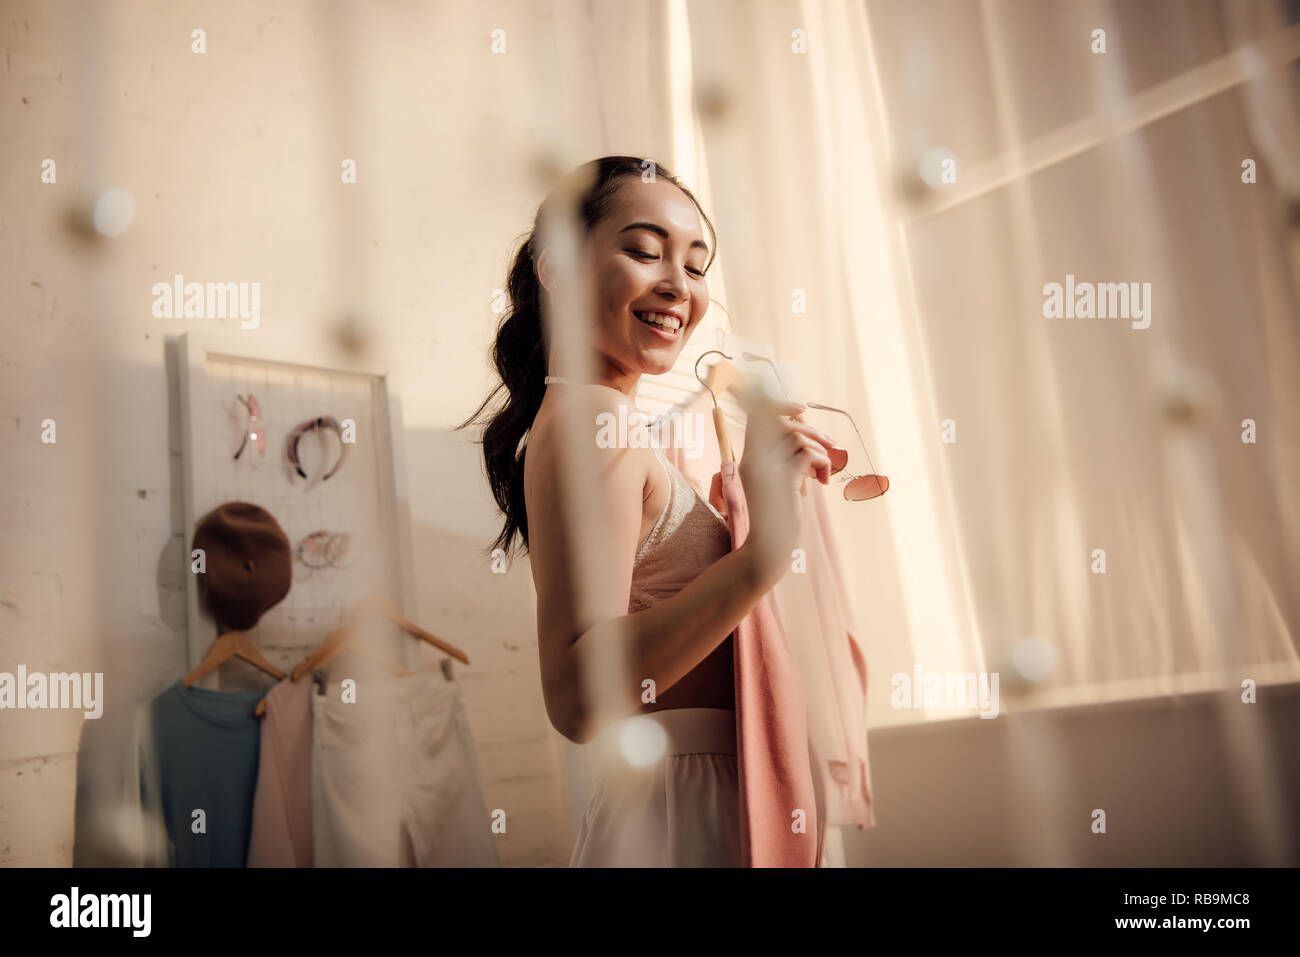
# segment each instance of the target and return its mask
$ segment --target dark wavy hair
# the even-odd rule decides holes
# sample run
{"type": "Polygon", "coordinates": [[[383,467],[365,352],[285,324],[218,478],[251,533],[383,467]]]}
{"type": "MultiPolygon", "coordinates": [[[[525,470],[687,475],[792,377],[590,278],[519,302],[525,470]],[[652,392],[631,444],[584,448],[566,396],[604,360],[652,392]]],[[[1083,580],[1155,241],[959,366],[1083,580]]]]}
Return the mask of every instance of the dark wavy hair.
{"type": "Polygon", "coordinates": [[[716,231],[694,195],[669,170],[649,159],[617,155],[598,158],[576,169],[550,192],[536,213],[531,231],[513,258],[507,281],[508,306],[498,327],[490,355],[501,381],[468,419],[456,427],[457,431],[477,422],[486,421],[481,437],[486,475],[495,501],[504,516],[503,528],[488,550],[502,549],[508,556],[518,534],[527,553],[529,542],[523,479],[527,437],[542,402],[549,365],[549,332],[543,328],[542,289],[535,264],[540,254],[540,231],[558,205],[571,196],[586,234],[611,214],[624,177],[640,177],[648,170],[674,184],[693,202],[714,240],[709,265],[716,255],[716,231]],[[504,389],[506,401],[488,410],[504,389]]]}

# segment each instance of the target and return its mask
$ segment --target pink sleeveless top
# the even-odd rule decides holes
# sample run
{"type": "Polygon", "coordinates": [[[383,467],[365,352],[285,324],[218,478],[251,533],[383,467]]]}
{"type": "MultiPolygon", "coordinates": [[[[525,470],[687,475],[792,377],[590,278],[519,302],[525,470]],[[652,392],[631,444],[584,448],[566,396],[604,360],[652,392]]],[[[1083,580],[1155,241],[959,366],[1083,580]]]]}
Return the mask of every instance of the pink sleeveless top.
{"type": "Polygon", "coordinates": [[[654,448],[654,453],[668,476],[670,485],[669,497],[659,517],[636,552],[629,598],[629,613],[642,610],[677,593],[712,564],[731,551],[731,537],[725,520],[666,457],[660,449],[654,448]]]}

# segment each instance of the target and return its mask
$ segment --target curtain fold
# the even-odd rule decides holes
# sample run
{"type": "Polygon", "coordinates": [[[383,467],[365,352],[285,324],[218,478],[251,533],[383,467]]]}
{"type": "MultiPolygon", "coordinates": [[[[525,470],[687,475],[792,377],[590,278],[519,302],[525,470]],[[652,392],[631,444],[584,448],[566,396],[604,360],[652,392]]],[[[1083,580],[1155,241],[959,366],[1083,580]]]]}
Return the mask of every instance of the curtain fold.
{"type": "MultiPolygon", "coordinates": [[[[1235,33],[1201,6],[998,2],[810,2],[791,4],[688,4],[697,103],[721,253],[733,275],[727,307],[736,333],[769,346],[793,398],[837,405],[854,413],[878,469],[894,479],[890,493],[873,507],[832,502],[851,588],[876,678],[872,726],[916,719],[887,705],[889,676],[913,671],[1001,673],[1003,693],[1028,705],[1221,686],[1225,673],[1298,674],[1300,526],[1289,489],[1300,474],[1300,448],[1284,437],[1300,433],[1300,311],[1287,253],[1282,198],[1263,164],[1257,184],[1242,184],[1241,157],[1259,154],[1239,82],[1255,63],[1293,62],[1298,27],[1260,15],[1235,33]],[[1150,284],[1152,318],[1053,318],[1045,314],[1045,286],[1073,282],[1150,284]],[[936,156],[955,158],[955,183],[934,179],[936,156]],[[1106,53],[1091,50],[1096,29],[1106,31],[1106,53]]],[[[808,420],[851,445],[848,422],[810,412],[808,420]]]]}

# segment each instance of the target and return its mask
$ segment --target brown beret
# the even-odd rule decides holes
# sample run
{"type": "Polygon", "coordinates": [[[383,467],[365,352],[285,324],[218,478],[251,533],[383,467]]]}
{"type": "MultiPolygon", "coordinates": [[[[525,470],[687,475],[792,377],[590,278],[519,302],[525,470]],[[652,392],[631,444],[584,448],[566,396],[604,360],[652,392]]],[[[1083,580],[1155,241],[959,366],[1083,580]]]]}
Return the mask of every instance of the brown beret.
{"type": "Polygon", "coordinates": [[[259,506],[244,502],[229,502],[219,506],[202,519],[195,530],[192,548],[204,550],[206,573],[200,580],[205,583],[206,601],[213,616],[221,625],[240,630],[252,628],[264,613],[283,599],[289,590],[292,577],[291,547],[286,535],[273,517],[259,506]]]}

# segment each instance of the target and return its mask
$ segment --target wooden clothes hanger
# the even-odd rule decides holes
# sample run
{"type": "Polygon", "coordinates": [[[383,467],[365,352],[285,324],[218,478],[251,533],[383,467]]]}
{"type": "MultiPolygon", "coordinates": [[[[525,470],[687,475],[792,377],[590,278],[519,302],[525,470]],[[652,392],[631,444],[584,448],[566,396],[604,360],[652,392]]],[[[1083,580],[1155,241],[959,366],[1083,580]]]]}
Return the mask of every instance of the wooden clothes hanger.
{"type": "Polygon", "coordinates": [[[377,615],[466,664],[471,663],[464,651],[417,626],[404,616],[391,600],[381,595],[370,595],[357,602],[343,625],[331,632],[317,649],[292,670],[292,679],[297,680],[302,674],[315,669],[330,659],[343,644],[351,638],[361,619],[367,615],[377,615]]]}
{"type": "MultiPolygon", "coordinates": [[[[411,634],[466,664],[471,663],[464,651],[419,627],[407,619],[390,599],[382,595],[369,595],[357,602],[343,624],[331,631],[318,648],[293,669],[289,680],[297,681],[304,675],[319,668],[344,650],[383,663],[390,673],[407,678],[413,673],[394,666],[381,657],[365,651],[359,644],[352,644],[357,628],[363,618],[371,614],[386,619],[411,634]]],[[[265,713],[266,708],[264,699],[258,703],[254,713],[260,716],[265,713]]]]}
{"type": "Polygon", "coordinates": [[[229,631],[219,636],[202,662],[182,679],[184,686],[189,687],[224,663],[234,658],[240,658],[281,681],[287,676],[267,660],[255,646],[246,631],[229,631]]]}
{"type": "Polygon", "coordinates": [[[739,397],[743,392],[744,374],[730,361],[724,360],[711,366],[704,384],[715,393],[729,391],[739,397]]]}
{"type": "MultiPolygon", "coordinates": [[[[329,649],[314,666],[312,670],[341,653],[346,652],[380,664],[391,674],[397,677],[410,677],[413,673],[402,667],[394,664],[381,656],[367,650],[359,643],[350,642],[350,638],[354,637],[353,631],[345,627],[340,627],[330,632],[322,644],[321,649],[329,645],[329,649]]],[[[254,708],[254,715],[259,718],[265,715],[267,708],[267,701],[264,696],[254,708]]],[[[300,680],[301,676],[296,667],[294,673],[286,677],[292,681],[300,680]]]]}
{"type": "Polygon", "coordinates": [[[383,595],[375,594],[362,599],[357,607],[379,615],[414,636],[468,665],[470,661],[465,652],[456,646],[426,631],[407,619],[391,600],[383,595]]]}
{"type": "Polygon", "coordinates": [[[743,390],[744,376],[736,366],[729,361],[732,358],[720,350],[714,349],[703,353],[696,359],[695,370],[696,379],[710,392],[713,402],[713,410],[712,415],[719,446],[721,462],[734,462],[735,458],[726,425],[725,415],[717,400],[717,391],[730,391],[739,396],[743,390]],[[724,361],[715,364],[710,368],[707,380],[700,377],[699,368],[700,361],[706,356],[713,353],[724,356],[724,361]]]}

